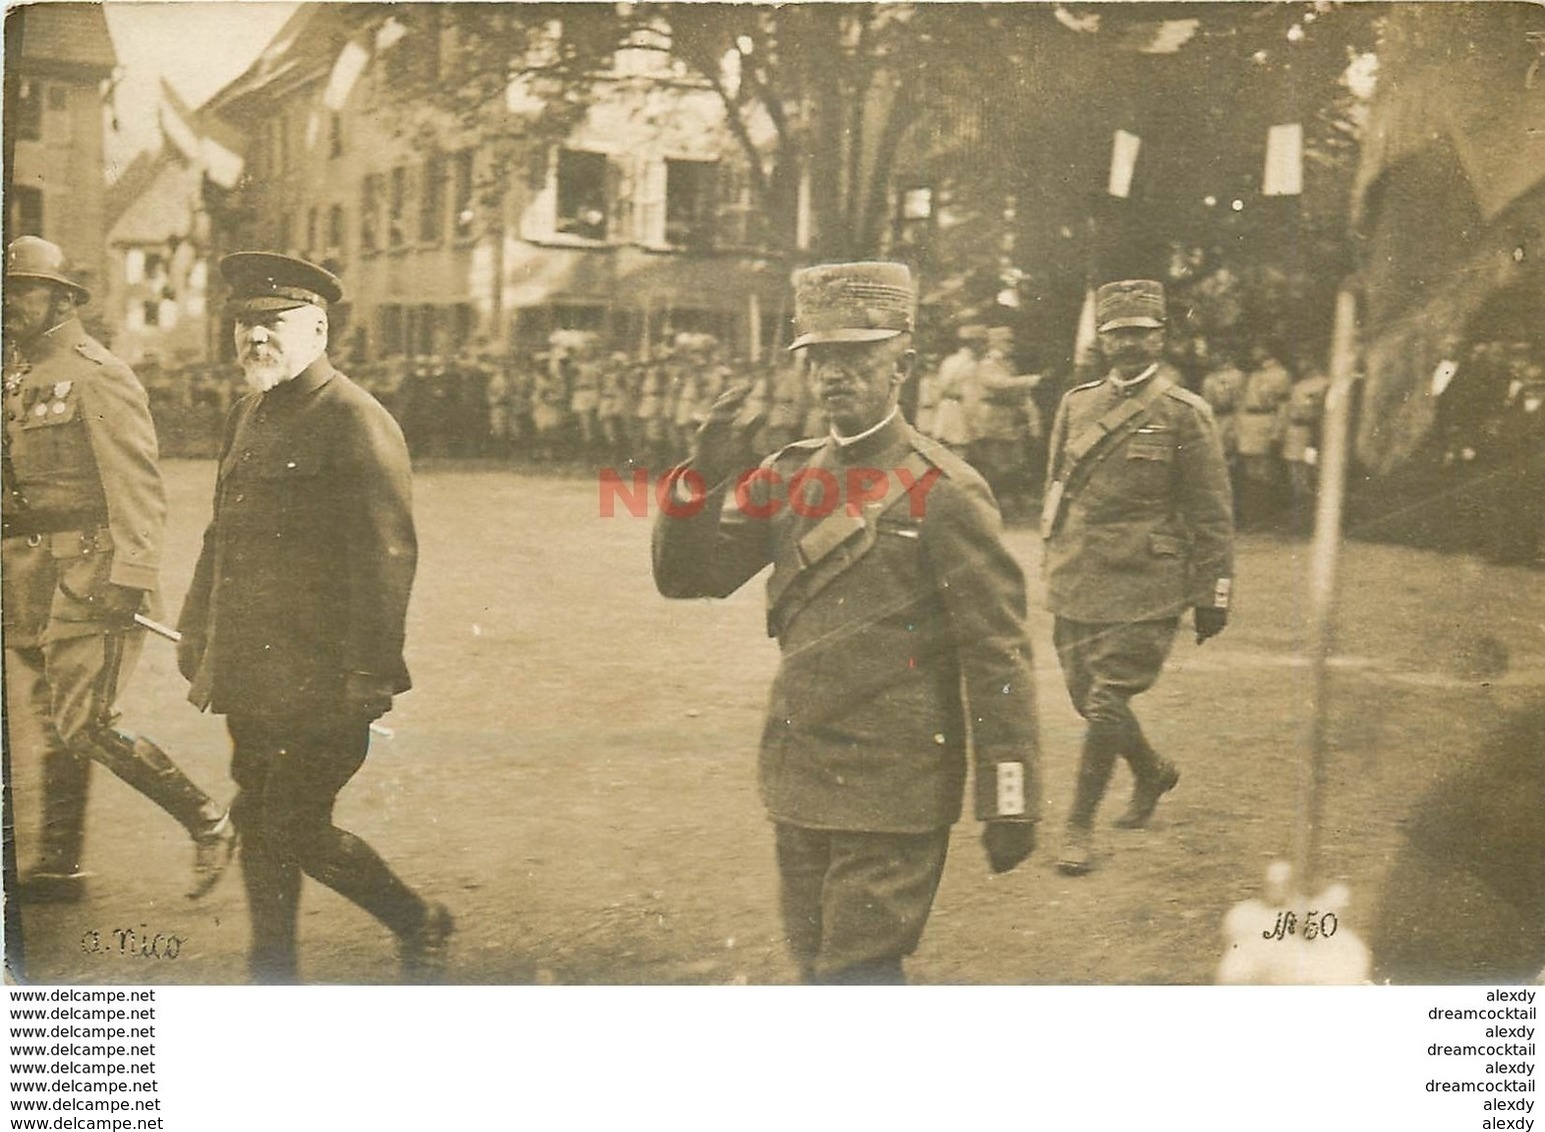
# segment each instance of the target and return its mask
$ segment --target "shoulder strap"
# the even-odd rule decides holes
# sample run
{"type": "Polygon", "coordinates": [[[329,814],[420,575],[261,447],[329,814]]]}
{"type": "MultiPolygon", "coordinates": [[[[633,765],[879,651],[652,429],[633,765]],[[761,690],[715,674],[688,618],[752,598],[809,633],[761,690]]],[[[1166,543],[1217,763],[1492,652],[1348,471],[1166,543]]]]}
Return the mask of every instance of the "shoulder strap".
{"type": "Polygon", "coordinates": [[[1099,463],[1115,449],[1117,441],[1139,421],[1143,415],[1173,383],[1160,371],[1139,394],[1121,401],[1064,446],[1056,477],[1048,487],[1041,516],[1041,536],[1048,539],[1058,526],[1067,493],[1085,482],[1099,463]]]}
{"type": "MultiPolygon", "coordinates": [[[[885,496],[866,505],[863,515],[851,515],[845,502],[805,532],[796,543],[796,560],[777,566],[768,583],[767,595],[769,635],[776,636],[783,617],[785,600],[795,594],[808,600],[860,559],[875,544],[878,519],[907,496],[907,485],[894,469],[887,469],[885,496]]],[[[911,483],[918,483],[932,465],[925,456],[915,450],[901,463],[911,483]]]]}

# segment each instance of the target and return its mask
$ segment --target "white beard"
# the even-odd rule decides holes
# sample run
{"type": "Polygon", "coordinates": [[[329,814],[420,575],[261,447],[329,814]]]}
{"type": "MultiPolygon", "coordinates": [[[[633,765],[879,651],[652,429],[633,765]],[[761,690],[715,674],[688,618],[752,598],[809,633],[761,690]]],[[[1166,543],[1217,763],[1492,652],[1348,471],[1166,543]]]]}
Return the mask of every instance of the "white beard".
{"type": "Polygon", "coordinates": [[[291,377],[287,367],[282,361],[274,360],[263,361],[252,359],[243,364],[243,375],[249,388],[259,393],[265,393],[291,377]]]}

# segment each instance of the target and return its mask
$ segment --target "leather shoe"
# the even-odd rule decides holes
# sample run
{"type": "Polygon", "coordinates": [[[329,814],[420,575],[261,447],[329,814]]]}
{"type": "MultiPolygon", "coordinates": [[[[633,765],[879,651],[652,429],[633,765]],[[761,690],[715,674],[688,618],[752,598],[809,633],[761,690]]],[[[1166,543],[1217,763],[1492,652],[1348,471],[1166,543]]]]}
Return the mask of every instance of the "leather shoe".
{"type": "Polygon", "coordinates": [[[448,908],[435,901],[427,907],[424,920],[418,928],[399,937],[399,955],[404,976],[410,983],[437,982],[444,974],[450,939],[455,930],[454,920],[448,908]]]}
{"type": "Polygon", "coordinates": [[[1082,875],[1090,871],[1092,864],[1091,831],[1081,826],[1069,825],[1065,831],[1063,842],[1057,863],[1058,870],[1067,875],[1082,875]]]}
{"type": "Polygon", "coordinates": [[[34,870],[19,880],[18,895],[21,902],[37,904],[73,904],[81,902],[86,896],[87,879],[90,874],[82,871],[68,873],[42,870],[34,870]]]}
{"type": "Polygon", "coordinates": [[[195,837],[194,879],[186,894],[188,900],[196,900],[207,894],[218,882],[233,858],[237,842],[237,832],[228,811],[195,837]]]}
{"type": "Polygon", "coordinates": [[[1166,761],[1162,763],[1151,777],[1138,779],[1127,809],[1114,822],[1115,826],[1126,829],[1142,828],[1152,815],[1161,796],[1174,788],[1180,777],[1179,769],[1173,764],[1166,761]]]}

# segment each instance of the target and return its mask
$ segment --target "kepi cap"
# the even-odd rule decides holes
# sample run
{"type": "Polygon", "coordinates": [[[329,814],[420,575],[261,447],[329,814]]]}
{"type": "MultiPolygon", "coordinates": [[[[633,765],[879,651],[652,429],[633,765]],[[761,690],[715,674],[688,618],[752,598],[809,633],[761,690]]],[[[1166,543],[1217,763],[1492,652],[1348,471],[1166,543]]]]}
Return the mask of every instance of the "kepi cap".
{"type": "Polygon", "coordinates": [[[7,247],[5,273],[6,279],[39,279],[59,284],[76,292],[82,304],[91,297],[88,289],[72,277],[70,264],[62,249],[56,244],[36,236],[20,236],[7,247]]]}
{"type": "Polygon", "coordinates": [[[856,262],[813,266],[797,271],[793,276],[796,337],[788,348],[792,350],[817,343],[878,341],[913,331],[917,296],[909,269],[904,264],[885,262],[856,262]]]}
{"type": "Polygon", "coordinates": [[[274,253],[249,251],[228,254],[220,259],[220,270],[231,291],[227,307],[228,311],[280,311],[311,304],[326,310],[329,305],[340,302],[343,294],[341,281],[327,269],[304,260],[274,253]]]}
{"type": "Polygon", "coordinates": [[[1102,331],[1128,327],[1161,328],[1165,325],[1166,313],[1165,294],[1162,284],[1153,280],[1136,279],[1106,283],[1099,288],[1096,295],[1096,310],[1097,330],[1102,331]]]}

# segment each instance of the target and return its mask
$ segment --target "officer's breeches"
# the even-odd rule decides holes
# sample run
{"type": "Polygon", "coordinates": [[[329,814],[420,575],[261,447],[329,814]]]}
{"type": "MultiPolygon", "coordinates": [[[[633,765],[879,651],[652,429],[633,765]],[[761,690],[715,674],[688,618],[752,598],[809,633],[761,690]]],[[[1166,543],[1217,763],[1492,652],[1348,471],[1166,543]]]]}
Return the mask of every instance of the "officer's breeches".
{"type": "Polygon", "coordinates": [[[791,951],[806,981],[836,983],[902,981],[901,960],[918,946],[943,870],[949,837],[949,828],[918,834],[818,830],[780,823],[775,826],[783,917],[791,951]]]}
{"type": "Polygon", "coordinates": [[[284,981],[295,978],[295,944],[301,873],[306,873],[362,907],[399,935],[416,929],[424,921],[424,904],[364,841],[332,824],[336,796],[364,763],[369,743],[368,724],[362,720],[325,722],[279,721],[233,716],[227,720],[233,743],[232,776],[240,790],[230,810],[242,838],[241,861],[251,917],[253,974],[260,979],[284,981]]]}
{"type": "Polygon", "coordinates": [[[220,815],[219,809],[152,741],[118,731],[117,691],[131,673],[143,643],[143,630],[97,632],[47,642],[43,647],[44,669],[49,692],[50,716],[59,737],[76,759],[98,761],[123,781],[163,809],[195,836],[220,815]]]}
{"type": "Polygon", "coordinates": [[[1159,762],[1130,706],[1130,698],[1150,688],[1157,679],[1174,640],[1179,618],[1128,623],[1086,623],[1057,617],[1054,626],[1054,642],[1073,704],[1088,724],[1070,821],[1088,826],[1103,794],[1117,757],[1126,758],[1136,776],[1143,777],[1153,774],[1159,762]]]}
{"type": "Polygon", "coordinates": [[[15,752],[37,752],[42,774],[40,872],[68,876],[81,872],[85,821],[91,762],[77,757],[61,739],[53,721],[43,651],[40,646],[6,649],[5,674],[9,742],[15,752]]]}

